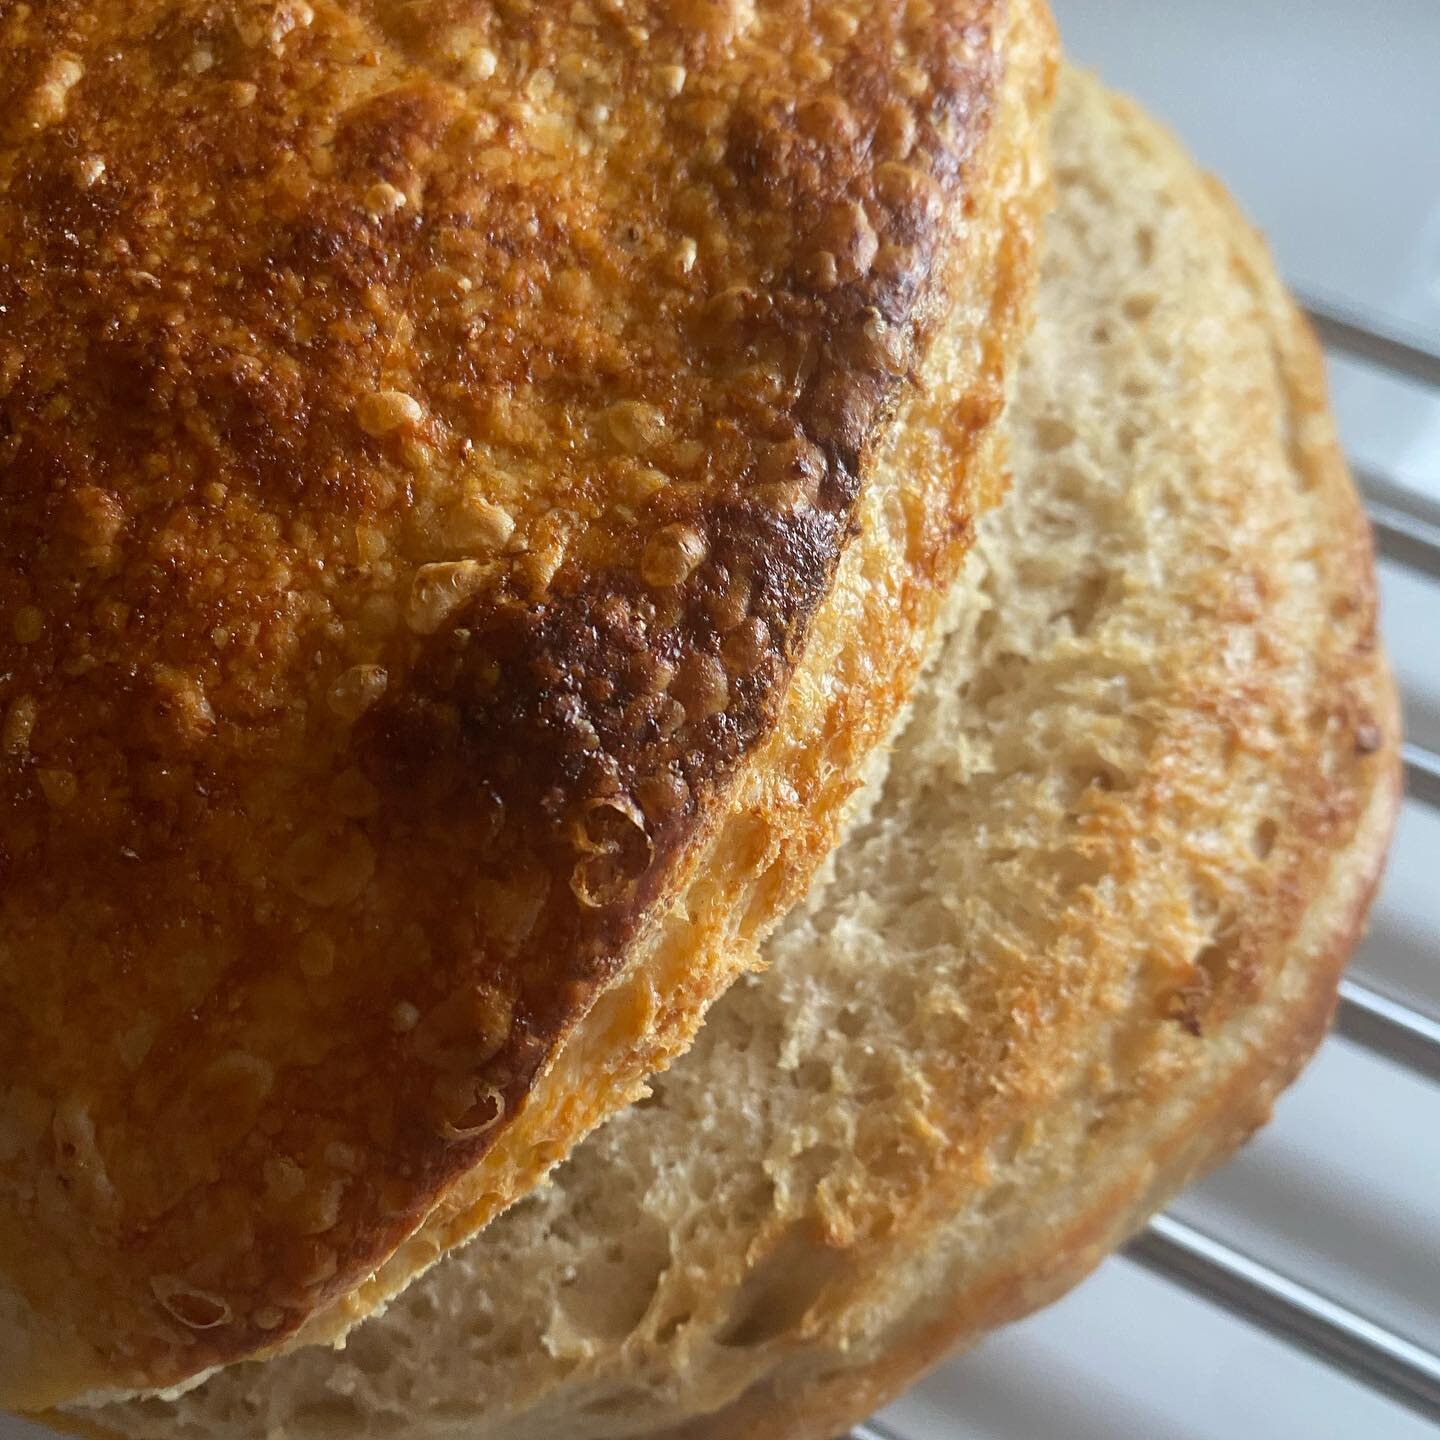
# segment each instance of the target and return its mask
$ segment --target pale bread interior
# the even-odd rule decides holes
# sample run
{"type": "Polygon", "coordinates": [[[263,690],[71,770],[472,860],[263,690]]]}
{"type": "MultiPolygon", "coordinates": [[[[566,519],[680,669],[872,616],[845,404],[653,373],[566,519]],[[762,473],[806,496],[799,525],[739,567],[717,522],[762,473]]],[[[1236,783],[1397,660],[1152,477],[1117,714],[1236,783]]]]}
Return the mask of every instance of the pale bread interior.
{"type": "Polygon", "coordinates": [[[1394,804],[1394,701],[1374,641],[1369,547],[1326,412],[1317,355],[1256,242],[1224,200],[1140,114],[1073,74],[1064,82],[1056,135],[1059,190],[1036,326],[1011,426],[1017,492],[988,523],[952,603],[953,628],[826,883],[768,944],[769,972],[741,982],[713,1011],[693,1049],[529,1198],[353,1333],[344,1352],[313,1350],[226,1372],[177,1402],[135,1402],[95,1414],[109,1432],[140,1437],[609,1437],[644,1433],[830,1435],[939,1353],[1071,1284],[1172,1188],[1249,1133],[1315,1041],[1380,860],[1394,804]]]}

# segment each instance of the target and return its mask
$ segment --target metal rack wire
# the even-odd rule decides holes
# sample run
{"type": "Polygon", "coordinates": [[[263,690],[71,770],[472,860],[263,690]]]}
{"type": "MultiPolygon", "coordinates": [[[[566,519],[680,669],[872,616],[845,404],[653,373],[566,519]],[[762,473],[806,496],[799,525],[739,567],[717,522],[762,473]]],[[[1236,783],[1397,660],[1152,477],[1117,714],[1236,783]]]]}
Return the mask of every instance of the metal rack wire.
{"type": "MultiPolygon", "coordinates": [[[[1440,1356],[1296,1277],[1281,1273],[1220,1239],[1168,1215],[1160,1215],[1125,1250],[1129,1258],[1147,1270],[1327,1364],[1440,1426],[1440,1356]]],[[[1335,1029],[1348,1040],[1435,1083],[1440,1083],[1440,1021],[1351,978],[1342,982],[1335,1029]]],[[[1440,582],[1440,509],[1380,476],[1355,467],[1380,556],[1398,565],[1440,582]]],[[[1440,357],[1415,337],[1379,330],[1344,311],[1311,299],[1304,306],[1320,338],[1331,350],[1440,390],[1440,357]]],[[[1407,797],[1440,811],[1440,754],[1408,742],[1404,747],[1404,780],[1407,797]]],[[[873,1419],[851,1430],[849,1440],[910,1440],[889,1425],[873,1419]]]]}

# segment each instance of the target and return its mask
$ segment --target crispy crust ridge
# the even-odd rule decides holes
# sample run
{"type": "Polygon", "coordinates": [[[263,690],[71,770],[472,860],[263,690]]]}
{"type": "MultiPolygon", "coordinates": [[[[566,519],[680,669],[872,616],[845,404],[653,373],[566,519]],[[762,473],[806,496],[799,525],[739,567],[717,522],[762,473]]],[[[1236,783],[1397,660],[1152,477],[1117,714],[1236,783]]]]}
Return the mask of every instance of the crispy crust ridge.
{"type": "MultiPolygon", "coordinates": [[[[6,531],[0,542],[5,959],[0,964],[0,1258],[36,1328],[2,1373],[11,1404],[47,1405],[81,1390],[165,1385],[278,1342],[344,1299],[532,1109],[505,1162],[446,1201],[452,1237],[504,1206],[680,1044],[734,965],[668,972],[669,1029],[651,1044],[612,1034],[626,1058],[603,1103],[561,1093],[527,1104],[560,1045],[665,914],[789,706],[790,689],[856,526],[875,449],[958,296],[1001,159],[1032,144],[1028,114],[994,124],[1011,28],[1038,58],[1043,21],[1027,4],[875,5],[814,18],[798,2],[555,7],[280,2],[235,10],[172,1],[15,7],[0,23],[0,281],[6,531]]],[[[995,492],[990,428],[1019,313],[969,366],[949,463],[975,469],[931,493],[943,541],[919,588],[944,585],[967,541],[970,510],[995,492]]],[[[756,933],[800,887],[834,826],[825,815],[751,916],[756,933]]],[[[874,673],[851,696],[854,764],[900,694],[874,673]]],[[[1023,301],[1030,271],[1024,245],[984,277],[1023,301]]],[[[840,627],[837,655],[869,643],[840,627]]]]}

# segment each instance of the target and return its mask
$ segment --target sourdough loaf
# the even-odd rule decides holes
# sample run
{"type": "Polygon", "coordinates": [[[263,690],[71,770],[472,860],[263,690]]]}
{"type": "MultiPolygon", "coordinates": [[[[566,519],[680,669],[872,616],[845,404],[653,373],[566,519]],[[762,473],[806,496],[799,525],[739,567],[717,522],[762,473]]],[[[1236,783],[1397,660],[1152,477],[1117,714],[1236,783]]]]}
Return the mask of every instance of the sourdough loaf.
{"type": "Polygon", "coordinates": [[[1321,1037],[1376,880],[1397,801],[1397,708],[1376,635],[1370,541],[1327,414],[1319,352],[1258,241],[1224,196],[1137,109],[1073,73],[1062,84],[1054,147],[1060,206],[1049,224],[1039,306],[1010,426],[1016,490],[985,524],[952,603],[955,628],[925,676],[885,774],[865,799],[827,880],[766,946],[767,972],[741,982],[713,1010],[693,1049],[532,1195],[333,1352],[314,1350],[221,1376],[183,1399],[100,1411],[106,1433],[144,1440],[361,1438],[834,1437],[941,1355],[1073,1285],[1176,1189],[1247,1137],[1321,1037]]]}

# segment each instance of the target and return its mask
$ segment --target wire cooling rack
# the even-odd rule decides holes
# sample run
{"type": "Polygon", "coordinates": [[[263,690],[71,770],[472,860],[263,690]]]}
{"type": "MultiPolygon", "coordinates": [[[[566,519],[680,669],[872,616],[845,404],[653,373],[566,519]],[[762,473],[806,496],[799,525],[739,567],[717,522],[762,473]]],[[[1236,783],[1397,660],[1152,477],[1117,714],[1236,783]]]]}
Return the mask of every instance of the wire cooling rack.
{"type": "MultiPolygon", "coordinates": [[[[1440,1355],[1304,1278],[1272,1267],[1223,1239],[1167,1213],[1156,1218],[1125,1250],[1128,1257],[1145,1269],[1320,1360],[1430,1422],[1440,1425],[1440,1355]]],[[[1343,980],[1335,1023],[1337,1034],[1432,1084],[1440,1081],[1440,1021],[1356,978],[1343,980]]],[[[1440,518],[1423,498],[1358,466],[1355,475],[1365,497],[1379,557],[1406,571],[1440,582],[1440,518]]],[[[1318,334],[1330,349],[1440,391],[1440,356],[1415,338],[1380,330],[1334,308],[1311,302],[1305,307],[1318,334]]],[[[1440,753],[1409,741],[1404,745],[1404,781],[1408,799],[1440,811],[1440,753]]],[[[853,1428],[849,1440],[913,1440],[890,1422],[874,1420],[853,1428]]],[[[1432,617],[1436,640],[1435,662],[1440,665],[1440,616],[1432,617]]],[[[1440,1093],[1436,1093],[1434,1125],[1440,1131],[1440,1093]]],[[[956,1440],[968,1434],[957,1415],[956,1440]]]]}

